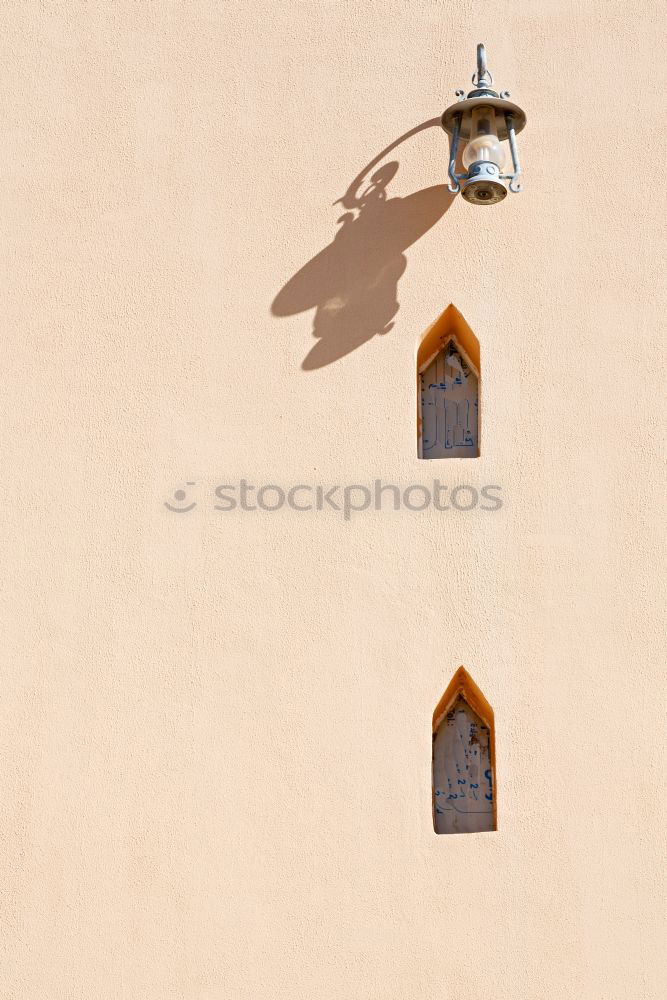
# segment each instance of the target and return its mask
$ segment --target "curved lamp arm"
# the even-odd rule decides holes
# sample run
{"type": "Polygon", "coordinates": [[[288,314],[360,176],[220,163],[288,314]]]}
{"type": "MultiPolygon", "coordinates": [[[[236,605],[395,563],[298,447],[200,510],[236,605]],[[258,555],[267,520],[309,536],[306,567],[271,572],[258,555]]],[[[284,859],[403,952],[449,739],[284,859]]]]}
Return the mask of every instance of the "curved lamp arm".
{"type": "Polygon", "coordinates": [[[509,187],[510,191],[514,193],[518,193],[522,190],[522,186],[518,179],[521,172],[521,168],[519,162],[513,118],[512,114],[505,114],[507,132],[513,165],[513,173],[509,178],[510,182],[509,187]]]}
{"type": "Polygon", "coordinates": [[[461,116],[457,115],[454,120],[454,126],[450,141],[450,159],[448,172],[451,182],[448,186],[448,190],[452,193],[457,193],[460,189],[459,179],[456,173],[456,163],[458,150],[461,116]]]}

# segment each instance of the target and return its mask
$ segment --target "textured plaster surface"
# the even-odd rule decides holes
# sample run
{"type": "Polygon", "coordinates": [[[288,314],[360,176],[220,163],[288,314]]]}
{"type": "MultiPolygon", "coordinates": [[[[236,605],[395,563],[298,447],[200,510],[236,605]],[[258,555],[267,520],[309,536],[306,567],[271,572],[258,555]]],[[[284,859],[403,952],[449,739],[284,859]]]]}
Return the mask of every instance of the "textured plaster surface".
{"type": "Polygon", "coordinates": [[[663,714],[661,582],[663,253],[662,87],[646,85],[665,11],[651,2],[264,2],[8,2],[2,4],[1,229],[3,575],[0,722],[1,998],[23,1000],[656,1000],[666,994],[659,963],[664,934],[661,783],[663,714]],[[360,513],[215,511],[213,488],[225,483],[431,483],[435,463],[418,460],[415,445],[415,357],[422,333],[452,301],[480,339],[483,377],[482,457],[442,463],[442,483],[501,484],[502,510],[360,513]],[[497,83],[527,110],[529,124],[520,138],[526,190],[494,208],[474,208],[443,193],[447,144],[437,127],[421,129],[392,152],[358,223],[354,201],[333,206],[361,170],[398,137],[439,114],[469,78],[482,39],[497,83]],[[467,666],[495,710],[499,832],[438,838],[431,817],[431,715],[458,664],[467,666]],[[199,505],[185,515],[162,506],[179,487],[199,505]]]}

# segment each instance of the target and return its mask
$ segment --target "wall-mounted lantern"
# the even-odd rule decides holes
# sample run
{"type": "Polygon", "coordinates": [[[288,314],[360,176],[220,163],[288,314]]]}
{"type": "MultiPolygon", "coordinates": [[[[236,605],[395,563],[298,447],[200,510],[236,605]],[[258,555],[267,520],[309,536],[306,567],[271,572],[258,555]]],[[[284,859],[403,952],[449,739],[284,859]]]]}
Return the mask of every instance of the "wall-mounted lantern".
{"type": "Polygon", "coordinates": [[[487,205],[494,204],[505,198],[508,189],[516,194],[522,189],[518,179],[520,170],[516,141],[516,136],[526,124],[526,115],[518,106],[508,100],[510,92],[501,90],[500,95],[489,87],[494,81],[487,68],[484,44],[478,44],[477,49],[477,73],[471,78],[475,87],[466,97],[463,90],[455,91],[459,101],[444,112],[441,122],[443,128],[450,136],[449,190],[454,193],[460,190],[467,201],[473,204],[487,205]],[[468,172],[456,174],[456,162],[460,139],[467,141],[461,159],[468,172]],[[511,173],[503,173],[507,153],[501,142],[508,139],[513,169],[511,173]]]}

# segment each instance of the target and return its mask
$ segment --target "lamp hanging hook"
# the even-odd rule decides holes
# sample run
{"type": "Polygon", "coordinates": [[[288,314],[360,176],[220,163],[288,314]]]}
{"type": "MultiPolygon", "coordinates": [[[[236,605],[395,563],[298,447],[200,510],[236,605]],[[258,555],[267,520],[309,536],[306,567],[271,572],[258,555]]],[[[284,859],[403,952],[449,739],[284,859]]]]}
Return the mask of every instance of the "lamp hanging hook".
{"type": "Polygon", "coordinates": [[[477,45],[477,72],[472,75],[472,82],[478,86],[483,86],[489,83],[493,83],[493,78],[491,73],[487,67],[485,46],[482,42],[477,45]]]}

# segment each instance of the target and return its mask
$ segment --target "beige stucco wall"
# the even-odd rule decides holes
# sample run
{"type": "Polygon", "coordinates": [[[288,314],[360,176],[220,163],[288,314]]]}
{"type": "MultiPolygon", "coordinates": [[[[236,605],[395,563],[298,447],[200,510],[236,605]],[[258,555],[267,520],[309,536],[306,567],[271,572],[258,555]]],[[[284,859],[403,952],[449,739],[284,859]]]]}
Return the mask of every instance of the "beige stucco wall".
{"type": "MultiPolygon", "coordinates": [[[[648,2],[263,2],[17,2],[2,5],[1,230],[3,574],[0,727],[2,1000],[542,1000],[650,1000],[664,996],[661,823],[662,697],[660,568],[662,327],[662,89],[650,75],[659,69],[660,4],[648,2]],[[301,367],[314,345],[311,312],[272,316],[270,305],[295,272],[331,243],[345,207],[332,205],[362,168],[400,135],[440,113],[469,78],[482,39],[496,83],[526,108],[530,124],[520,138],[526,190],[487,210],[431,192],[421,208],[442,217],[404,252],[393,329],[369,336],[391,306],[402,240],[374,223],[348,256],[335,252],[316,273],[326,341],[319,366],[301,367]],[[464,663],[496,712],[499,832],[450,838],[432,833],[430,760],[432,711],[457,666],[464,663]],[[452,301],[482,345],[482,457],[436,463],[417,460],[414,358],[423,331],[452,301]],[[216,512],[215,486],[229,483],[430,483],[437,473],[445,484],[502,485],[501,511],[337,512],[216,512]],[[195,510],[177,515],[163,506],[188,480],[195,510]]],[[[428,127],[386,157],[401,164],[386,193],[401,198],[444,182],[447,146],[441,130],[428,127]]]]}

